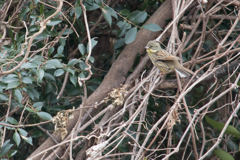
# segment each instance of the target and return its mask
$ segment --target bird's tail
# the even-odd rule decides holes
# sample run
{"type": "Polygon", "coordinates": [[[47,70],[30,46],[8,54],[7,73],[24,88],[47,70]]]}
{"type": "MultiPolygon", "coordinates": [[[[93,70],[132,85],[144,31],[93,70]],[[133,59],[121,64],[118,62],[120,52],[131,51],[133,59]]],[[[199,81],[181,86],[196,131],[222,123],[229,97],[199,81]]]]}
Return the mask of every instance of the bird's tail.
{"type": "Polygon", "coordinates": [[[180,77],[184,78],[190,76],[194,74],[195,73],[190,70],[186,68],[182,69],[177,68],[179,69],[177,69],[176,67],[175,69],[180,76],[180,77]]]}

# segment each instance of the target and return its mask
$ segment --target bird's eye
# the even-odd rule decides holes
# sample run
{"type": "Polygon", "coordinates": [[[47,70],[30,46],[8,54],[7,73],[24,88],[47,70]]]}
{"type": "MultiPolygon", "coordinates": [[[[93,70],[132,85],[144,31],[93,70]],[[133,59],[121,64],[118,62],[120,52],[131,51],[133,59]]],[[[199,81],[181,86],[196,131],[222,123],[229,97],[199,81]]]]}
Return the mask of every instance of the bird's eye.
{"type": "Polygon", "coordinates": [[[150,46],[151,49],[153,46],[150,46]]]}

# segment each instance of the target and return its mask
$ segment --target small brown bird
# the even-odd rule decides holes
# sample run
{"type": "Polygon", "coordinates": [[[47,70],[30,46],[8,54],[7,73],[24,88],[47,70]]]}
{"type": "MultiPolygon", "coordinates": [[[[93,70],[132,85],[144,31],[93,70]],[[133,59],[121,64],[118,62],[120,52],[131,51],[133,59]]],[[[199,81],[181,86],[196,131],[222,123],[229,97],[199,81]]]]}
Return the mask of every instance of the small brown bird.
{"type": "Polygon", "coordinates": [[[180,76],[181,77],[187,77],[193,74],[194,74],[194,72],[182,66],[178,61],[179,58],[171,54],[165,50],[160,47],[159,43],[158,43],[154,41],[149,41],[146,47],[145,47],[148,54],[153,64],[161,71],[165,73],[170,73],[175,71],[175,69],[180,76]]]}

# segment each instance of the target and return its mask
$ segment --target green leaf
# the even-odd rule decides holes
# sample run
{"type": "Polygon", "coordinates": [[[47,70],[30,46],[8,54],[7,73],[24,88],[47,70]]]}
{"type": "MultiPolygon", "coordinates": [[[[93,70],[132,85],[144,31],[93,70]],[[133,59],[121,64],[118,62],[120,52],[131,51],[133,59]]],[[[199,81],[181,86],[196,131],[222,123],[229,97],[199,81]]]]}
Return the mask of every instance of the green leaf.
{"type": "MultiPolygon", "coordinates": [[[[93,49],[98,42],[99,41],[94,40],[98,38],[97,37],[95,37],[91,39],[91,49],[93,49]]],[[[89,54],[89,42],[87,45],[87,51],[89,54]]]]}
{"type": "Polygon", "coordinates": [[[2,48],[4,51],[12,51],[11,46],[9,45],[3,45],[2,48]]]}
{"type": "Polygon", "coordinates": [[[34,100],[34,96],[33,92],[29,89],[26,88],[25,90],[23,87],[23,89],[29,96],[32,100],[34,100]]]}
{"type": "Polygon", "coordinates": [[[66,67],[65,70],[66,71],[72,74],[73,76],[75,73],[75,71],[68,67],[66,67]]]}
{"type": "Polygon", "coordinates": [[[121,21],[116,24],[119,26],[120,30],[118,34],[118,38],[119,37],[123,36],[126,32],[126,30],[131,28],[131,24],[130,24],[125,21],[121,21]]]}
{"type": "Polygon", "coordinates": [[[135,11],[129,15],[129,20],[133,22],[139,24],[137,23],[141,23],[144,22],[147,17],[147,13],[144,11],[135,11]]]}
{"type": "Polygon", "coordinates": [[[60,37],[59,42],[61,45],[61,46],[65,46],[66,42],[65,43],[65,39],[61,38],[60,37]]]}
{"type": "Polygon", "coordinates": [[[58,18],[52,18],[52,19],[48,21],[46,25],[49,26],[54,26],[62,22],[62,20],[58,18]]]}
{"type": "Polygon", "coordinates": [[[110,15],[111,13],[111,17],[112,16],[117,19],[118,19],[118,17],[116,13],[112,8],[108,7],[104,8],[107,10],[110,15]]]}
{"type": "Polygon", "coordinates": [[[20,82],[15,81],[13,82],[12,82],[8,84],[6,89],[8,90],[9,89],[15,88],[20,85],[20,82]]]}
{"type": "Polygon", "coordinates": [[[88,67],[87,66],[85,63],[85,61],[84,63],[81,59],[79,65],[79,66],[82,70],[86,70],[84,69],[88,67]]]}
{"type": "Polygon", "coordinates": [[[40,14],[43,15],[44,13],[44,5],[42,4],[40,4],[40,8],[39,11],[40,9],[40,14]]]}
{"type": "Polygon", "coordinates": [[[143,28],[147,30],[155,32],[158,31],[162,30],[162,29],[159,25],[152,23],[151,24],[147,24],[142,27],[143,28]]]}
{"type": "Polygon", "coordinates": [[[17,150],[11,150],[8,154],[8,158],[13,157],[17,152],[17,150]]]}
{"type": "Polygon", "coordinates": [[[0,90],[6,89],[7,85],[2,83],[1,85],[0,83],[0,90]]]}
{"type": "Polygon", "coordinates": [[[45,69],[56,69],[56,68],[53,64],[47,63],[49,64],[46,64],[42,67],[45,69]]]}
{"type": "Polygon", "coordinates": [[[11,77],[5,77],[0,80],[4,83],[10,83],[15,81],[19,81],[19,79],[11,77]]]}
{"type": "Polygon", "coordinates": [[[0,100],[7,101],[9,100],[7,96],[3,94],[0,94],[0,100]]]}
{"type": "Polygon", "coordinates": [[[13,92],[14,97],[18,100],[19,103],[21,103],[22,97],[23,99],[21,91],[19,89],[15,89],[13,92]]]}
{"type": "Polygon", "coordinates": [[[79,50],[82,55],[86,54],[85,53],[85,48],[83,44],[79,44],[78,47],[79,50]]]}
{"type": "Polygon", "coordinates": [[[39,68],[36,73],[38,77],[39,80],[42,81],[42,79],[44,76],[44,70],[41,68],[39,68]]]}
{"type": "Polygon", "coordinates": [[[42,107],[44,104],[44,102],[37,102],[33,104],[32,107],[37,108],[38,107],[42,107]]]}
{"type": "Polygon", "coordinates": [[[56,111],[60,111],[65,109],[64,106],[56,105],[48,109],[51,110],[56,111]]]}
{"type": "Polygon", "coordinates": [[[108,7],[104,6],[106,7],[102,8],[102,13],[105,19],[108,23],[111,28],[112,20],[111,16],[106,8],[108,7]]]}
{"type": "Polygon", "coordinates": [[[6,76],[9,78],[18,77],[18,75],[14,74],[10,74],[6,76]]]}
{"type": "Polygon", "coordinates": [[[45,29],[41,34],[34,38],[36,39],[33,40],[42,40],[46,38],[51,36],[49,32],[47,32],[49,31],[45,29]]]}
{"type": "Polygon", "coordinates": [[[28,131],[27,133],[24,129],[18,128],[18,130],[20,134],[20,135],[27,136],[28,135],[28,131]]]}
{"type": "MultiPolygon", "coordinates": [[[[151,1],[149,4],[149,0],[144,0],[143,4],[142,5],[141,10],[145,10],[147,7],[147,6],[151,5],[151,1]]],[[[155,1],[154,3],[156,3],[155,1]]]]}
{"type": "Polygon", "coordinates": [[[94,63],[94,59],[95,61],[94,57],[90,56],[89,59],[90,62],[93,63],[94,63]]]}
{"type": "Polygon", "coordinates": [[[129,22],[123,21],[118,22],[117,24],[122,31],[123,28],[127,29],[130,29],[131,28],[131,24],[127,23],[129,22]]]}
{"type": "Polygon", "coordinates": [[[74,84],[75,88],[77,84],[77,77],[73,75],[70,75],[70,81],[74,84]]]}
{"type": "MultiPolygon", "coordinates": [[[[89,5],[93,5],[94,1],[97,1],[95,0],[86,0],[85,2],[89,4],[89,5]]],[[[85,5],[85,4],[84,3],[84,5],[85,5]]]]}
{"type": "Polygon", "coordinates": [[[10,144],[10,140],[6,140],[8,141],[5,141],[1,148],[0,157],[4,157],[9,151],[13,145],[14,144],[10,144]]]}
{"type": "Polygon", "coordinates": [[[85,78],[85,76],[83,72],[82,72],[77,76],[81,78],[85,78]]]}
{"type": "Polygon", "coordinates": [[[114,43],[114,49],[117,49],[123,46],[125,41],[125,39],[123,38],[119,39],[114,43]]]}
{"type": "Polygon", "coordinates": [[[7,122],[8,122],[12,124],[18,125],[18,124],[17,120],[11,117],[7,117],[7,122]]]}
{"type": "Polygon", "coordinates": [[[23,83],[28,84],[32,84],[32,79],[28,77],[23,77],[22,80],[23,83]]]}
{"type": "Polygon", "coordinates": [[[74,8],[75,10],[77,20],[81,15],[82,13],[82,8],[79,6],[77,6],[74,8]]]}
{"type": "Polygon", "coordinates": [[[100,85],[102,83],[102,79],[100,78],[94,78],[89,81],[92,83],[94,83],[100,85]]]}
{"type": "MultiPolygon", "coordinates": [[[[16,128],[12,127],[5,126],[7,129],[12,130],[16,130],[14,129],[16,128]]],[[[12,125],[10,123],[3,121],[0,122],[7,125],[12,125]]],[[[0,128],[4,127],[1,125],[0,124],[0,128]]]]}
{"type": "Polygon", "coordinates": [[[124,29],[119,30],[118,35],[118,37],[121,37],[126,34],[126,28],[122,28],[124,29]]]}
{"type": "Polygon", "coordinates": [[[39,98],[39,94],[37,90],[31,87],[32,88],[28,87],[30,88],[26,88],[29,90],[33,93],[34,97],[39,98]]]}
{"type": "Polygon", "coordinates": [[[35,113],[35,111],[28,107],[25,107],[26,110],[30,112],[35,113]]]}
{"type": "MultiPolygon", "coordinates": [[[[18,44],[19,43],[20,43],[24,41],[25,37],[26,36],[22,35],[16,38],[18,44]]],[[[20,33],[16,34],[19,35],[20,35],[20,33]]]]}
{"type": "Polygon", "coordinates": [[[224,151],[219,149],[220,150],[215,150],[213,151],[216,156],[222,160],[234,160],[234,159],[231,154],[228,153],[224,151]]]}
{"type": "Polygon", "coordinates": [[[95,3],[94,3],[91,5],[87,3],[84,3],[84,5],[87,11],[92,11],[98,9],[100,6],[95,3]]]}
{"type": "Polygon", "coordinates": [[[32,132],[31,135],[32,138],[36,138],[44,136],[44,133],[43,132],[39,130],[36,130],[32,132]]]}
{"type": "Polygon", "coordinates": [[[53,56],[55,58],[63,57],[65,56],[61,53],[58,53],[53,56]]]}
{"type": "Polygon", "coordinates": [[[58,76],[56,77],[63,75],[65,71],[62,69],[58,69],[54,72],[54,76],[58,76]]]}
{"type": "Polygon", "coordinates": [[[97,5],[102,6],[103,4],[102,5],[102,0],[95,0],[96,4],[99,4],[97,5]]]}
{"type": "Polygon", "coordinates": [[[57,12],[56,11],[55,9],[50,10],[46,9],[44,15],[45,20],[47,18],[53,14],[55,13],[53,12],[57,12]]]}
{"type": "Polygon", "coordinates": [[[71,59],[68,63],[68,66],[72,67],[79,62],[79,60],[74,58],[75,59],[71,59]]]}
{"type": "Polygon", "coordinates": [[[95,91],[97,88],[97,86],[95,86],[91,85],[93,86],[89,85],[86,87],[92,91],[95,91]]]}
{"type": "Polygon", "coordinates": [[[19,19],[20,19],[26,15],[27,15],[27,14],[30,10],[30,8],[26,8],[22,9],[19,15],[19,19]]]}
{"type": "Polygon", "coordinates": [[[54,49],[54,47],[50,47],[48,50],[49,55],[51,55],[53,53],[54,49]]]}
{"type": "Polygon", "coordinates": [[[41,0],[34,0],[34,3],[36,4],[41,0]]]}
{"type": "Polygon", "coordinates": [[[37,115],[41,118],[45,120],[51,120],[52,118],[52,117],[49,113],[43,112],[37,112],[37,115]]]}
{"type": "Polygon", "coordinates": [[[130,13],[131,12],[127,9],[123,9],[120,13],[122,16],[126,16],[127,17],[130,13]]]}
{"type": "Polygon", "coordinates": [[[56,81],[54,77],[55,76],[53,76],[50,74],[45,72],[44,75],[45,78],[53,81],[56,81]]]}
{"type": "Polygon", "coordinates": [[[63,46],[59,46],[57,50],[57,54],[62,54],[64,49],[64,47],[63,46]]]}
{"type": "Polygon", "coordinates": [[[32,19],[36,19],[37,17],[37,15],[35,14],[30,14],[30,18],[32,19]]]}
{"type": "Polygon", "coordinates": [[[21,139],[18,133],[19,132],[15,132],[13,135],[13,138],[15,142],[17,145],[18,147],[21,141],[21,139]]]}
{"type": "Polygon", "coordinates": [[[63,68],[63,64],[57,59],[53,59],[48,61],[47,60],[46,64],[51,64],[55,66],[57,68],[63,68]]]}
{"type": "Polygon", "coordinates": [[[9,28],[9,35],[14,42],[14,40],[13,33],[11,28],[9,28]]]}
{"type": "Polygon", "coordinates": [[[54,92],[53,91],[53,87],[51,83],[47,83],[45,91],[45,94],[50,93],[54,92]]]}
{"type": "Polygon", "coordinates": [[[132,28],[126,33],[125,38],[125,43],[128,44],[133,42],[136,38],[137,32],[137,28],[135,27],[133,28],[132,28]]]}
{"type": "Polygon", "coordinates": [[[40,55],[36,55],[32,58],[34,59],[30,58],[28,59],[31,59],[31,62],[37,65],[38,66],[42,65],[42,62],[46,60],[41,56],[40,55]]]}
{"type": "MultiPolygon", "coordinates": [[[[224,123],[220,123],[209,118],[210,117],[205,116],[206,121],[215,128],[221,131],[225,125],[224,123]]],[[[230,125],[229,124],[225,132],[226,133],[232,135],[236,137],[240,137],[240,134],[238,130],[234,127],[230,125]]]]}
{"type": "Polygon", "coordinates": [[[32,142],[32,137],[26,137],[22,135],[21,134],[22,139],[31,145],[33,145],[32,142]]]}
{"type": "Polygon", "coordinates": [[[64,35],[62,36],[68,35],[73,33],[73,30],[68,28],[67,28],[62,35],[64,35]]]}
{"type": "Polygon", "coordinates": [[[38,26],[40,25],[32,25],[30,26],[29,26],[28,30],[29,32],[33,32],[38,31],[40,27],[38,26]]]}

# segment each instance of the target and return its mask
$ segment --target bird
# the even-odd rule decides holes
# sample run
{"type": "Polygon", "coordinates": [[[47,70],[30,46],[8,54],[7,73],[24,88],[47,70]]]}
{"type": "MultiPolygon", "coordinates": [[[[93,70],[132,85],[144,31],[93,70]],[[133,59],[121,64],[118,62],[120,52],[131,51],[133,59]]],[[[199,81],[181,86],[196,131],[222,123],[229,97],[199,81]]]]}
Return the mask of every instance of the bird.
{"type": "Polygon", "coordinates": [[[178,57],[173,55],[167,51],[161,48],[160,44],[158,42],[154,41],[149,41],[146,47],[145,48],[153,64],[161,71],[166,74],[173,72],[176,70],[178,74],[179,74],[181,78],[184,78],[194,74],[195,73],[186,68],[179,63],[179,59],[178,57]]]}

